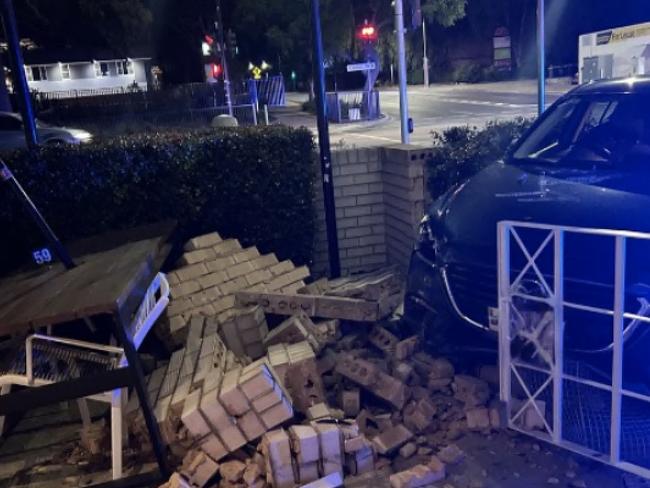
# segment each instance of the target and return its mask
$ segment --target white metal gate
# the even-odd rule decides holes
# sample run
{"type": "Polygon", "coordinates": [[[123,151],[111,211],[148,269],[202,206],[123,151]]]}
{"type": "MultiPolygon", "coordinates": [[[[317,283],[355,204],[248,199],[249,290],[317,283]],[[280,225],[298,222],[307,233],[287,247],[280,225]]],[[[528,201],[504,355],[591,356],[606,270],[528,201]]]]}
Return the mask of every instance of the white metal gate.
{"type": "MultiPolygon", "coordinates": [[[[650,305],[645,297],[634,296],[639,308],[629,309],[631,284],[625,282],[636,263],[628,263],[628,249],[634,244],[650,245],[650,234],[507,221],[498,223],[499,353],[501,400],[506,404],[509,428],[650,479],[650,394],[641,387],[630,386],[625,363],[628,343],[650,324],[650,305]],[[566,239],[579,243],[584,253],[589,253],[592,240],[606,252],[593,260],[594,272],[611,264],[612,283],[598,289],[607,295],[597,303],[585,300],[568,300],[564,287],[570,282],[572,291],[580,287],[565,271],[576,258],[576,250],[566,251],[566,239]],[[594,319],[578,325],[586,335],[599,324],[607,328],[611,323],[611,344],[592,357],[602,362],[605,368],[604,373],[583,359],[586,355],[575,354],[565,346],[568,327],[578,326],[567,317],[585,313],[594,319]]],[[[646,353],[650,365],[650,349],[646,353]]]]}

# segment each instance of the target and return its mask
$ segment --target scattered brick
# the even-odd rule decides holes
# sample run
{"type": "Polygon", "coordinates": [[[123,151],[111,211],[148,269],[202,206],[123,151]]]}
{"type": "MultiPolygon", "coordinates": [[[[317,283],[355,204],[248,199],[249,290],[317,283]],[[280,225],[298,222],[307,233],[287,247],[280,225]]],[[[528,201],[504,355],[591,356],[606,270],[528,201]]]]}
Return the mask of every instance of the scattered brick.
{"type": "Polygon", "coordinates": [[[454,391],[454,397],[464,403],[466,408],[470,408],[485,405],[490,397],[490,389],[488,384],[484,381],[474,377],[463,375],[456,375],[452,386],[454,391]]]}
{"type": "Polygon", "coordinates": [[[395,359],[400,361],[404,360],[413,355],[413,354],[417,348],[420,339],[416,336],[411,337],[406,339],[398,342],[395,347],[395,351],[394,355],[395,359]]]}
{"type": "Polygon", "coordinates": [[[398,449],[404,444],[414,437],[413,433],[403,425],[400,424],[383,432],[378,436],[374,437],[372,441],[378,453],[385,455],[398,449]]]}
{"type": "Polygon", "coordinates": [[[468,429],[473,430],[483,430],[490,429],[491,425],[489,412],[487,408],[483,407],[479,407],[466,411],[467,424],[468,429]]]}
{"type": "Polygon", "coordinates": [[[455,444],[450,444],[441,449],[438,453],[437,456],[440,460],[446,464],[450,465],[454,465],[460,463],[465,457],[465,453],[455,444]]]}
{"type": "Polygon", "coordinates": [[[429,486],[436,482],[446,478],[445,466],[435,457],[427,464],[423,464],[417,465],[408,470],[397,473],[390,476],[390,483],[392,488],[416,488],[429,486]]]}
{"type": "Polygon", "coordinates": [[[357,388],[352,390],[342,390],[340,396],[340,405],[344,412],[347,417],[356,417],[359,413],[361,406],[360,396],[360,392],[357,388]]]}
{"type": "Polygon", "coordinates": [[[399,454],[404,458],[409,458],[415,454],[417,450],[417,446],[414,442],[410,442],[402,446],[399,450],[399,454]]]}
{"type": "Polygon", "coordinates": [[[393,334],[384,328],[376,324],[371,330],[368,337],[369,342],[386,354],[391,355],[395,354],[396,347],[400,340],[393,334]]]}

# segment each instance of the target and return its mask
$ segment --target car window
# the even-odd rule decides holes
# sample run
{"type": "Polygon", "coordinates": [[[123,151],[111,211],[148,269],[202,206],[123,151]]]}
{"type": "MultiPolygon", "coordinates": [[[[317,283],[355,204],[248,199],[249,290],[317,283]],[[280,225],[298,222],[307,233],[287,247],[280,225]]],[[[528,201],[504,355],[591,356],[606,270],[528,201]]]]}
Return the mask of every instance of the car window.
{"type": "Polygon", "coordinates": [[[526,137],[515,151],[513,157],[514,161],[567,164],[626,163],[632,162],[650,165],[650,98],[634,95],[619,96],[572,97],[555,106],[540,122],[534,130],[526,137]]]}
{"type": "Polygon", "coordinates": [[[18,119],[12,116],[4,115],[0,115],[0,131],[18,131],[22,130],[22,122],[18,119]]]}

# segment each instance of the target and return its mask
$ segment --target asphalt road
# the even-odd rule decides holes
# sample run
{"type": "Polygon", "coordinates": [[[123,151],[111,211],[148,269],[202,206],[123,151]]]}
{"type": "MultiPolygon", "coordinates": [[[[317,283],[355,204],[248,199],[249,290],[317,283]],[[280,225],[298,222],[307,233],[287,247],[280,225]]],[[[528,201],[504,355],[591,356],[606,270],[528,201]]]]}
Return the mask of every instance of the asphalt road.
{"type": "MultiPolygon", "coordinates": [[[[410,114],[414,121],[415,130],[411,137],[411,143],[421,145],[431,144],[431,131],[459,125],[481,126],[492,120],[508,120],[519,116],[534,117],[537,112],[537,93],[535,80],[467,85],[434,85],[428,88],[421,86],[409,86],[409,100],[410,114]]],[[[341,124],[330,124],[331,141],[333,145],[364,147],[400,143],[399,95],[396,88],[381,89],[380,98],[381,110],[385,117],[378,121],[341,124]]],[[[294,126],[305,126],[316,132],[316,120],[314,116],[300,111],[300,106],[306,99],[306,95],[293,93],[288,95],[288,108],[272,112],[276,121],[294,126]]],[[[548,104],[553,102],[572,87],[567,78],[549,81],[547,92],[548,104]]]]}

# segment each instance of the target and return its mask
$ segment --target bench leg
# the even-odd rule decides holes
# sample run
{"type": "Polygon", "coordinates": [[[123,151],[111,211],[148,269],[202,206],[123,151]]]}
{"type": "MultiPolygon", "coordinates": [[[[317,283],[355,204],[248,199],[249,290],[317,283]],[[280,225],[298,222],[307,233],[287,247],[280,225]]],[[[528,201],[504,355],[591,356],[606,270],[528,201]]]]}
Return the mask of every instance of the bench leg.
{"type": "Polygon", "coordinates": [[[84,427],[88,427],[92,424],[92,420],[88,406],[87,401],[82,398],[77,400],[77,404],[80,414],[81,420],[82,418],[82,423],[84,427]]]}
{"type": "MultiPolygon", "coordinates": [[[[9,393],[11,389],[11,385],[9,384],[5,384],[0,387],[0,395],[5,395],[9,393]]],[[[4,432],[5,420],[5,416],[0,416],[0,436],[1,438],[4,432]]]]}
{"type": "Polygon", "coordinates": [[[112,473],[113,481],[122,478],[122,452],[123,430],[122,407],[123,402],[122,395],[122,389],[117,389],[112,392],[111,399],[111,439],[112,461],[112,473]]]}

